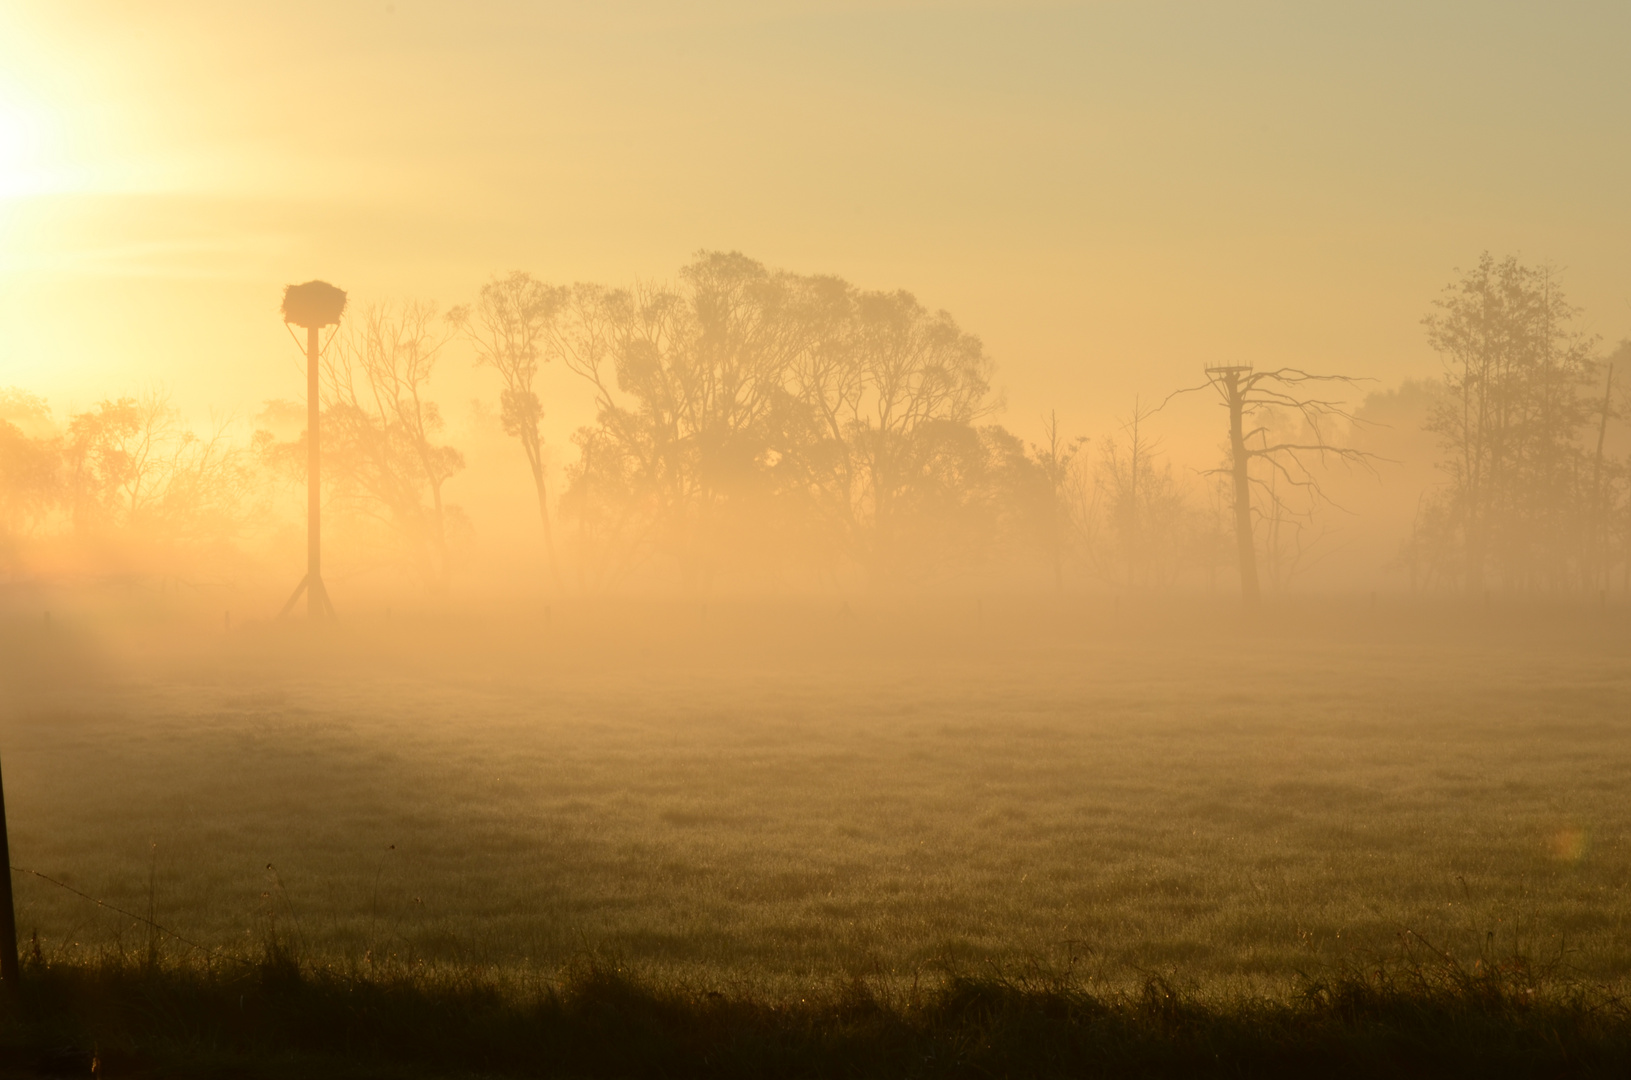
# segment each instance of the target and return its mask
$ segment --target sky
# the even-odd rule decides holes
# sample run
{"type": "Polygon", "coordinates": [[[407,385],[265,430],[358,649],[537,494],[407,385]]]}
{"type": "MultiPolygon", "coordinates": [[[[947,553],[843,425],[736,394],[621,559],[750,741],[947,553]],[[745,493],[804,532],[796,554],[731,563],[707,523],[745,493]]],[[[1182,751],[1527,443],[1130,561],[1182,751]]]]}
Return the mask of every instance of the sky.
{"type": "MultiPolygon", "coordinates": [[[[1206,363],[1291,364],[1394,381],[1438,372],[1419,323],[1438,291],[1486,250],[1556,265],[1589,330],[1612,342],[1631,335],[1631,64],[1631,6],[1620,2],[1303,2],[869,3],[811,0],[561,3],[498,0],[341,2],[0,0],[0,381],[46,394],[60,414],[115,394],[162,386],[190,413],[251,415],[266,398],[301,396],[301,359],[275,313],[282,285],[319,276],[365,303],[403,296],[466,302],[490,274],[522,268],[553,282],[667,280],[699,249],[740,250],[779,269],[837,274],[867,288],[905,288],[983,338],[998,363],[1009,427],[1034,439],[1049,408],[1072,430],[1097,434],[1143,400],[1195,382],[1206,363]]],[[[589,395],[557,371],[546,385],[555,439],[587,418],[589,395]]],[[[493,391],[452,354],[443,383],[451,399],[493,391]]]]}

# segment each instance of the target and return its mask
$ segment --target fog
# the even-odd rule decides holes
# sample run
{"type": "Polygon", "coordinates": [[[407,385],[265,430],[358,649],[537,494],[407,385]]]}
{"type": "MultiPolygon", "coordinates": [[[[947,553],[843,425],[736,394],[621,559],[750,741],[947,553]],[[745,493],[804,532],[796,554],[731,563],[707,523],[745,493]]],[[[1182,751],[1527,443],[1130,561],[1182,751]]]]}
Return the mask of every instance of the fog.
{"type": "Polygon", "coordinates": [[[0,743],[18,925],[29,978],[187,978],[245,1009],[223,969],[362,993],[572,994],[585,964],[708,1010],[714,998],[803,1006],[867,981],[904,1018],[929,979],[1090,994],[1172,1038],[1177,997],[1349,1014],[1330,980],[1514,1018],[1539,1001],[1624,1019],[1631,639],[1631,302],[1626,299],[1627,12],[1609,4],[1461,19],[1402,6],[845,3],[646,5],[203,5],[181,0],[138,18],[114,4],[13,5],[0,13],[0,743]]]}
{"type": "Polygon", "coordinates": [[[149,21],[112,5],[20,6],[3,15],[6,79],[0,83],[0,339],[6,419],[6,573],[17,581],[126,578],[216,594],[205,606],[264,618],[301,576],[303,355],[277,313],[284,286],[319,278],[348,291],[351,304],[325,358],[327,565],[341,609],[597,595],[857,597],[890,593],[1225,593],[1242,589],[1229,422],[1208,371],[1300,372],[1320,382],[1253,384],[1250,538],[1265,594],[1509,589],[1595,595],[1624,564],[1626,436],[1608,363],[1626,337],[1624,168],[1625,74],[1611,50],[1625,13],[1593,3],[1567,19],[1509,10],[1472,32],[1451,13],[1156,9],[1103,5],[613,4],[591,11],[493,1],[454,11],[416,2],[350,9],[173,4],[149,21]],[[1480,302],[1494,320],[1473,343],[1480,302]]]}
{"type": "MultiPolygon", "coordinates": [[[[1487,255],[1425,302],[1424,335],[1440,354],[1440,372],[1388,386],[1359,371],[1221,364],[1127,402],[1119,422],[1101,431],[1075,430],[1057,414],[1012,418],[1000,391],[1001,368],[977,334],[906,290],[866,291],[838,277],[777,270],[737,252],[702,252],[665,282],[550,284],[520,270],[491,276],[464,305],[398,299],[346,302],[316,321],[322,573],[341,609],[549,603],[571,597],[860,598],[944,594],[1236,595],[1249,607],[1263,595],[1355,593],[1572,595],[1590,600],[1626,588],[1631,516],[1624,373],[1631,354],[1586,333],[1555,269],[1487,255]],[[544,419],[555,411],[587,417],[567,438],[553,437],[544,419]]],[[[304,569],[309,461],[306,397],[266,400],[253,415],[194,424],[163,387],[109,396],[66,416],[27,386],[3,392],[6,570],[14,585],[119,584],[140,593],[186,592],[195,606],[252,620],[277,615],[276,592],[304,569]]],[[[307,345],[302,315],[284,305],[296,360],[307,345]]]]}

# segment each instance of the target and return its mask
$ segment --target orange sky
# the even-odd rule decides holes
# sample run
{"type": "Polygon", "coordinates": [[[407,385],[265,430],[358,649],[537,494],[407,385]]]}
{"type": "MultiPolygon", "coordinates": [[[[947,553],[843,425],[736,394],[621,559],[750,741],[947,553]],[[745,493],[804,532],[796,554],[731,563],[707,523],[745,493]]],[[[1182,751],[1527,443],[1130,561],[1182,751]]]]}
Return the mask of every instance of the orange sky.
{"type": "MultiPolygon", "coordinates": [[[[1631,139],[1631,5],[1599,3],[851,3],[798,0],[568,4],[497,2],[0,2],[0,381],[46,392],[59,410],[160,383],[190,410],[252,410],[266,397],[300,395],[299,360],[274,313],[282,284],[324,276],[364,301],[402,294],[465,301],[489,272],[523,267],[552,280],[667,277],[698,248],[740,249],[775,266],[910,290],[981,335],[999,361],[1011,428],[1034,437],[1036,414],[1053,405],[1072,428],[1097,433],[1132,402],[1192,381],[1205,361],[1296,363],[1393,379],[1436,371],[1418,324],[1436,290],[1486,248],[1559,265],[1592,330],[1612,340],[1631,334],[1631,139]]],[[[551,383],[557,433],[581,419],[588,396],[562,379],[551,383]]],[[[450,369],[445,393],[466,399],[486,384],[450,369]]]]}

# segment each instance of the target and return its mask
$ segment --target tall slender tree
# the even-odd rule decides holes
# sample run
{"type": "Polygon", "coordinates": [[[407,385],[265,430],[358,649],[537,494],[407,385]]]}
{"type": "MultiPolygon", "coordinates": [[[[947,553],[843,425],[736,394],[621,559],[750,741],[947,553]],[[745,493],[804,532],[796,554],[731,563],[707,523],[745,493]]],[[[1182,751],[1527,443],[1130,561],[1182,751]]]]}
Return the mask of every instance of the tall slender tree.
{"type": "Polygon", "coordinates": [[[462,327],[475,348],[477,363],[494,369],[502,380],[500,417],[505,433],[519,440],[533,478],[551,582],[558,593],[562,588],[547,489],[545,448],[541,428],[543,407],[535,386],[540,364],[551,359],[552,326],[571,295],[569,288],[546,285],[523,271],[492,279],[481,290],[473,313],[458,308],[449,314],[462,327]]]}

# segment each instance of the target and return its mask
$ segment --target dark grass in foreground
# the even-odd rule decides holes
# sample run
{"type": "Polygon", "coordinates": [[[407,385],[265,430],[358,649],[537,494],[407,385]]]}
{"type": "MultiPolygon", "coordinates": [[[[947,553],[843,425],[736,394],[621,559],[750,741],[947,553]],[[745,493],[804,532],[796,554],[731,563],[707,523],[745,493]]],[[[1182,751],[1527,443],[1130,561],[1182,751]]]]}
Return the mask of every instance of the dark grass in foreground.
{"type": "Polygon", "coordinates": [[[1283,1000],[1188,998],[1157,977],[1130,991],[1094,991],[1070,979],[942,976],[931,986],[900,989],[858,980],[801,1000],[780,1001],[642,982],[605,963],[585,962],[536,985],[501,984],[479,972],[380,975],[309,967],[277,954],[258,962],[202,967],[111,959],[93,964],[32,964],[0,1030],[0,1075],[204,1076],[935,1077],[1134,1075],[1422,1075],[1497,1076],[1626,1075],[1631,1066],[1631,1006],[1607,989],[1541,980],[1522,964],[1469,970],[1450,960],[1402,961],[1349,969],[1283,1000]]]}

